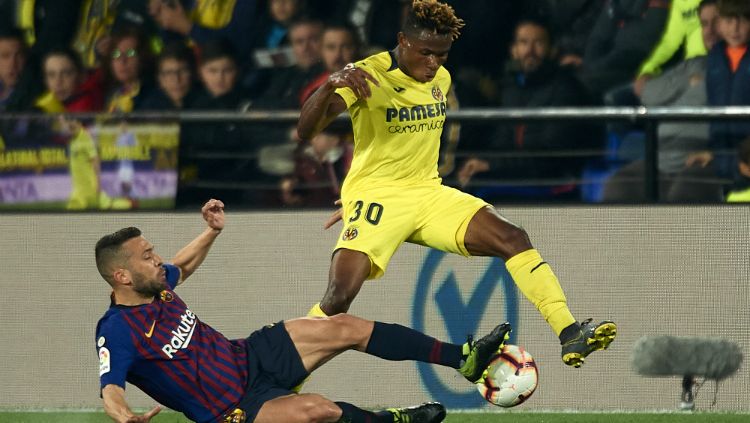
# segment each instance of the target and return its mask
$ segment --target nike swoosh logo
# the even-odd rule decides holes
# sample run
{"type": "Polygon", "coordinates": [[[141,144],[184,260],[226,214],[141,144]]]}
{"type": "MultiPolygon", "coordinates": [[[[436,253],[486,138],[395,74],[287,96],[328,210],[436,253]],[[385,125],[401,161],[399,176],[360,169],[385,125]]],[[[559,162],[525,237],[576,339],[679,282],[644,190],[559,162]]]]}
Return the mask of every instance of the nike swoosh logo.
{"type": "Polygon", "coordinates": [[[148,332],[144,333],[147,338],[151,338],[152,337],[155,326],[156,321],[154,319],[154,321],[151,326],[150,330],[148,332]]]}
{"type": "Polygon", "coordinates": [[[399,87],[394,87],[394,90],[399,93],[403,92],[404,90],[405,92],[405,88],[399,87]]]}

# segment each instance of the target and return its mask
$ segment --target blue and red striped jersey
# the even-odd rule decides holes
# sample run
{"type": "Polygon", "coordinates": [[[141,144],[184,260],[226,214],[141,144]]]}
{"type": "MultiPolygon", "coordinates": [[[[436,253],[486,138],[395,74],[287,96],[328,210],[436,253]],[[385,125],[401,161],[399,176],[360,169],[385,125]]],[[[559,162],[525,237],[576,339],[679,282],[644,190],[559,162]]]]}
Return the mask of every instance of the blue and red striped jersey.
{"type": "Polygon", "coordinates": [[[200,320],[173,291],[179,279],[180,270],[174,265],[165,265],[168,287],[152,303],[136,306],[125,306],[112,304],[98,323],[96,331],[96,343],[100,365],[100,385],[102,389],[107,385],[112,384],[125,388],[126,381],[136,386],[162,405],[181,412],[193,421],[202,422],[216,421],[222,414],[239,403],[243,395],[248,377],[247,348],[244,340],[231,340],[200,320]]]}

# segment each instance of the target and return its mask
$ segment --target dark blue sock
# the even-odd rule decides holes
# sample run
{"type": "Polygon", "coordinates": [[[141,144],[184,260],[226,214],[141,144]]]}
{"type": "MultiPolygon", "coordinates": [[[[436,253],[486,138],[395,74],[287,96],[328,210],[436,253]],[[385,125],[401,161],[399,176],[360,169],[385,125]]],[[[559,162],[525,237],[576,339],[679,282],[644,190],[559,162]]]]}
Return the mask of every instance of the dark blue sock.
{"type": "Polygon", "coordinates": [[[388,324],[376,321],[371,336],[365,352],[372,355],[388,360],[395,361],[411,360],[437,364],[454,368],[456,369],[460,367],[463,356],[462,346],[457,344],[445,343],[410,328],[396,324],[388,324]]]}
{"type": "Polygon", "coordinates": [[[393,423],[393,414],[387,411],[373,412],[363,410],[351,404],[344,402],[335,402],[342,410],[342,416],[338,422],[343,423],[393,423]]]}

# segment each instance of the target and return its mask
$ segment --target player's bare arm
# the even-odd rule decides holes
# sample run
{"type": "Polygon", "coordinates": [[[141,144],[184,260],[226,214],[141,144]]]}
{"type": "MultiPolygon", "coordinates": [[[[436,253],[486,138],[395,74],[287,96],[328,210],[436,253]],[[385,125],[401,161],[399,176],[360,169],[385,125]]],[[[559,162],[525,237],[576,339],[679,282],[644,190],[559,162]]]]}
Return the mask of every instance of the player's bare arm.
{"type": "Polygon", "coordinates": [[[201,210],[203,218],[207,224],[207,228],[198,236],[177,253],[171,262],[181,269],[181,273],[180,284],[186,279],[201,265],[208,253],[213,243],[224,227],[225,222],[224,205],[222,201],[216,199],[212,199],[205,203],[201,210]]]}
{"type": "Polygon", "coordinates": [[[302,139],[311,139],[330,124],[336,117],[346,109],[346,104],[340,96],[335,94],[335,90],[339,88],[350,88],[358,98],[367,98],[371,96],[372,92],[368,81],[379,87],[379,82],[369,73],[362,69],[350,64],[343,69],[330,75],[328,79],[303,105],[297,127],[298,136],[302,139]]]}
{"type": "Polygon", "coordinates": [[[153,408],[148,412],[142,415],[136,415],[129,407],[125,399],[125,390],[121,387],[113,384],[109,384],[104,387],[102,391],[102,397],[104,405],[104,409],[108,416],[117,422],[124,423],[141,423],[149,422],[151,418],[161,411],[161,407],[157,406],[153,408]]]}

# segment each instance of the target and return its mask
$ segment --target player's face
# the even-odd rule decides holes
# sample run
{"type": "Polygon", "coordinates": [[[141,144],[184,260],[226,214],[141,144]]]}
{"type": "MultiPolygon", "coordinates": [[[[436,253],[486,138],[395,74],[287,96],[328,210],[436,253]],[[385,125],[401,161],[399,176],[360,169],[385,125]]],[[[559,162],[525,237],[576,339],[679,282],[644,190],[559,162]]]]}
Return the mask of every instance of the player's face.
{"type": "Polygon", "coordinates": [[[528,23],[519,26],[516,30],[514,41],[511,50],[512,57],[518,64],[522,72],[527,73],[533,72],[539,68],[548,57],[550,53],[550,42],[548,34],[544,28],[534,24],[528,23]]]}
{"type": "Polygon", "coordinates": [[[55,55],[47,58],[44,63],[44,77],[46,86],[56,99],[60,101],[64,101],[74,94],[79,81],[79,73],[74,63],[66,55],[55,55]]]}
{"type": "Polygon", "coordinates": [[[123,245],[130,255],[127,260],[127,270],[134,290],[145,297],[151,297],[157,295],[163,290],[167,288],[165,271],[162,266],[163,262],[161,257],[154,250],[154,246],[143,237],[141,236],[126,241],[123,245]]]}
{"type": "Polygon", "coordinates": [[[417,36],[407,35],[402,32],[398,34],[399,45],[398,64],[400,69],[405,73],[419,82],[430,82],[435,76],[439,68],[446,62],[452,43],[452,39],[451,35],[441,35],[424,30],[417,36]]]}
{"type": "Polygon", "coordinates": [[[15,87],[25,64],[25,58],[22,45],[18,40],[12,39],[0,39],[0,82],[7,87],[15,87]]]}
{"type": "Polygon", "coordinates": [[[329,29],[324,32],[322,39],[322,58],[327,70],[331,72],[335,72],[341,70],[347,64],[355,60],[356,49],[353,37],[351,33],[342,29],[329,29]]]}
{"type": "Polygon", "coordinates": [[[750,39],[750,20],[744,17],[735,16],[733,17],[723,17],[719,17],[719,31],[729,46],[734,47],[741,47],[746,45],[750,39]]]}
{"type": "Polygon", "coordinates": [[[229,58],[219,58],[207,62],[200,67],[200,75],[203,83],[207,91],[214,97],[218,97],[228,93],[234,88],[237,75],[237,69],[234,61],[229,58]]]}
{"type": "Polygon", "coordinates": [[[701,10],[699,18],[700,20],[702,31],[702,37],[707,50],[710,50],[719,39],[720,36],[718,30],[718,7],[714,4],[704,6],[701,10]]]}

